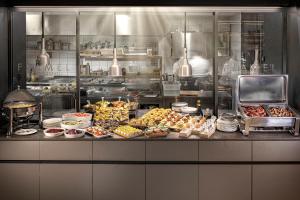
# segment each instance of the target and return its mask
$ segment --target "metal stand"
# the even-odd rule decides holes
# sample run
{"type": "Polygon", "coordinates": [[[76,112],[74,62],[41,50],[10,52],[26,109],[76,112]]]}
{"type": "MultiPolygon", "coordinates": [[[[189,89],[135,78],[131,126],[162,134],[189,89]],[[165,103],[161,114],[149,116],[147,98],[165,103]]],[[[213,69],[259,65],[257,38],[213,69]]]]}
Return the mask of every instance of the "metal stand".
{"type": "Polygon", "coordinates": [[[42,100],[39,105],[39,127],[42,128],[43,126],[42,121],[43,123],[43,105],[42,100]]]}
{"type": "Polygon", "coordinates": [[[13,108],[8,109],[10,110],[9,123],[9,128],[7,134],[7,136],[10,136],[8,137],[12,136],[13,132],[13,108]]]}

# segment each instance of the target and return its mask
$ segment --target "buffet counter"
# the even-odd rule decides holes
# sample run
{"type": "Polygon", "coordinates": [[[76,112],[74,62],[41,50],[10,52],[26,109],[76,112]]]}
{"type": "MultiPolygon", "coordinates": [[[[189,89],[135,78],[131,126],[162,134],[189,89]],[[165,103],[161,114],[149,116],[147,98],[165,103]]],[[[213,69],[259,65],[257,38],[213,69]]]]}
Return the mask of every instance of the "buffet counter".
{"type": "Polygon", "coordinates": [[[0,138],[0,188],[1,198],[8,200],[26,199],[33,200],[68,199],[79,200],[106,199],[163,200],[167,199],[180,200],[184,199],[191,200],[214,200],[218,199],[231,200],[253,200],[273,199],[278,200],[285,199],[294,200],[299,199],[298,187],[300,182],[300,137],[295,137],[289,134],[254,133],[244,137],[240,132],[230,133],[215,132],[209,139],[192,138],[186,139],[179,139],[177,133],[171,132],[166,138],[152,139],[141,137],[130,139],[125,139],[114,136],[110,138],[97,139],[87,135],[81,138],[69,139],[62,136],[47,139],[40,130],[38,133],[30,136],[15,136],[7,137],[3,135],[0,138]]]}

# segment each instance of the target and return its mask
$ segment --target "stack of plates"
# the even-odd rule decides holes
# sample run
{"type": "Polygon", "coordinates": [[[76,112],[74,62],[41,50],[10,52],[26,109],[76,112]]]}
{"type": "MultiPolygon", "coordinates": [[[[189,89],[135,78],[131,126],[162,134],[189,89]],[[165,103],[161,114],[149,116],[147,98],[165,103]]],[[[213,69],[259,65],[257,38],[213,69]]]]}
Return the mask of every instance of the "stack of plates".
{"type": "Polygon", "coordinates": [[[43,121],[43,128],[47,129],[50,128],[59,127],[61,126],[62,118],[49,118],[51,119],[47,119],[43,121]]]}

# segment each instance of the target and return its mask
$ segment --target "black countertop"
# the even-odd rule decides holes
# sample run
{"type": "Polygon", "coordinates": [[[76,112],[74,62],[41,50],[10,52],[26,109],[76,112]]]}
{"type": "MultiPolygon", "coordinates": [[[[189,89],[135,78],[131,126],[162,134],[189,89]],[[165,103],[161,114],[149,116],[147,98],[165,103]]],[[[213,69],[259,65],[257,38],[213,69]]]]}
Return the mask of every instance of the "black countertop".
{"type": "Polygon", "coordinates": [[[150,139],[143,136],[130,139],[125,139],[119,136],[115,135],[111,137],[99,139],[93,137],[86,134],[84,137],[72,139],[66,138],[62,136],[51,138],[46,137],[40,129],[36,134],[25,136],[20,136],[14,135],[9,137],[4,134],[0,134],[0,141],[265,141],[263,140],[269,141],[269,140],[273,141],[299,140],[300,142],[300,137],[293,136],[289,133],[260,133],[252,132],[249,136],[245,136],[240,132],[227,133],[223,132],[217,131],[209,138],[201,138],[197,136],[193,135],[188,138],[182,138],[178,137],[178,133],[172,131],[167,137],[161,138],[156,138],[150,139]]]}

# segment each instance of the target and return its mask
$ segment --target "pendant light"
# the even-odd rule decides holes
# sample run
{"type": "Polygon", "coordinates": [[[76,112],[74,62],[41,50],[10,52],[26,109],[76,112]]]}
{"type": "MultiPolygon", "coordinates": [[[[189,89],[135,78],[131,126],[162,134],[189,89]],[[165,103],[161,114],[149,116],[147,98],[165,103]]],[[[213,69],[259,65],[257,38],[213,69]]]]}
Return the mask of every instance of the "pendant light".
{"type": "Polygon", "coordinates": [[[122,72],[117,60],[117,56],[116,39],[116,15],[114,12],[114,42],[113,57],[112,64],[109,70],[109,75],[112,77],[120,77],[122,76],[122,72]]]}
{"type": "Polygon", "coordinates": [[[185,12],[184,25],[184,45],[183,60],[181,66],[179,67],[178,76],[181,77],[191,77],[192,75],[192,68],[188,61],[187,57],[187,53],[186,36],[186,14],[185,12]]]}
{"type": "Polygon", "coordinates": [[[50,58],[49,54],[46,51],[45,46],[44,29],[44,12],[42,12],[42,42],[41,53],[37,56],[37,60],[36,62],[38,66],[45,67],[50,65],[50,58]]]}

